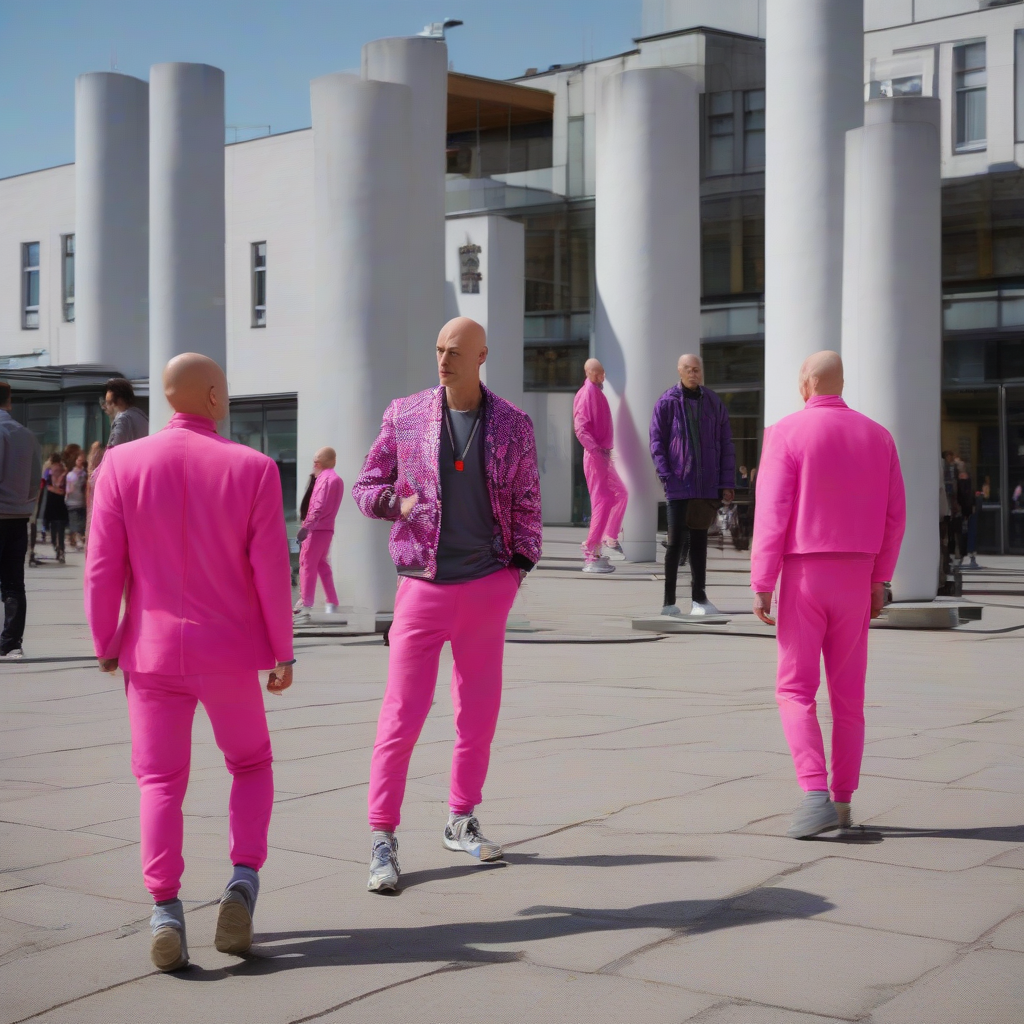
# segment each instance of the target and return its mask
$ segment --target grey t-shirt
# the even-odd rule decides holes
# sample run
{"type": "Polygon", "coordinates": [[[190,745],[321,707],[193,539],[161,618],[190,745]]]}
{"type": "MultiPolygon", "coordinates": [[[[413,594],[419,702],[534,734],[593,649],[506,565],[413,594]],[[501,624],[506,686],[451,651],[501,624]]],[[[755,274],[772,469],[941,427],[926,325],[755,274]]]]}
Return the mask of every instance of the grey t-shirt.
{"type": "Polygon", "coordinates": [[[481,420],[465,458],[463,471],[455,469],[455,459],[461,457],[477,419],[484,412],[482,408],[469,412],[449,411],[457,455],[453,451],[447,428],[442,421],[439,454],[439,475],[441,490],[442,510],[435,582],[444,583],[466,582],[486,576],[504,567],[493,552],[493,540],[496,526],[487,486],[485,457],[484,424],[481,420]]]}

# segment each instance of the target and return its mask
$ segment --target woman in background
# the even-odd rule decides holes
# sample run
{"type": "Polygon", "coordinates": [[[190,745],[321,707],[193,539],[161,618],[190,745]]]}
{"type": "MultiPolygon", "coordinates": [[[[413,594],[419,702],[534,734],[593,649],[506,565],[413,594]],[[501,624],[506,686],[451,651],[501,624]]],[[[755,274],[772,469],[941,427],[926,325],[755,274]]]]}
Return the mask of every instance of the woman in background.
{"type": "Polygon", "coordinates": [[[67,473],[65,501],[68,513],[68,540],[72,550],[78,550],[78,538],[82,537],[82,544],[84,549],[86,489],[88,473],[86,467],[87,455],[79,448],[72,466],[67,473]]]}

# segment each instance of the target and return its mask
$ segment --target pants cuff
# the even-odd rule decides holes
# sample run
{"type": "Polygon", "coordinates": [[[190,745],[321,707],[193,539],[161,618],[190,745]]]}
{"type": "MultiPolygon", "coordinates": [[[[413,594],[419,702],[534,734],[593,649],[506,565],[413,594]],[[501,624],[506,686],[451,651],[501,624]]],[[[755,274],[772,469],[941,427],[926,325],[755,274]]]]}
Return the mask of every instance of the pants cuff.
{"type": "Polygon", "coordinates": [[[370,827],[371,831],[393,833],[397,831],[397,824],[387,823],[380,823],[370,822],[370,827]]]}
{"type": "Polygon", "coordinates": [[[853,791],[843,791],[833,790],[832,795],[833,802],[846,803],[850,803],[852,800],[853,791]]]}

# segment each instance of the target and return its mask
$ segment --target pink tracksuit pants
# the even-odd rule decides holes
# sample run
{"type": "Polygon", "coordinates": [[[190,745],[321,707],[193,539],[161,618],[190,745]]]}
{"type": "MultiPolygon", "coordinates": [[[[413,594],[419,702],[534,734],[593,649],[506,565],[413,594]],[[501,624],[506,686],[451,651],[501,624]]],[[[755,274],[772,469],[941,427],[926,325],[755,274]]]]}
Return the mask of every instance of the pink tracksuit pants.
{"type": "Polygon", "coordinates": [[[156,902],[177,898],[184,866],[182,805],[189,779],[192,723],[197,703],[202,702],[233,780],[229,801],[229,847],[231,862],[259,870],[267,858],[267,840],[274,795],[271,747],[258,673],[254,670],[229,675],[171,676],[124,672],[132,738],[132,768],[140,790],[141,853],[144,883],[156,902]]]}
{"type": "Polygon", "coordinates": [[[612,462],[611,457],[585,450],[583,459],[584,471],[591,502],[591,516],[588,534],[584,547],[587,554],[597,557],[605,540],[618,540],[628,499],[628,493],[612,462]]]}
{"type": "Polygon", "coordinates": [[[794,761],[798,782],[804,791],[829,790],[822,734],[817,718],[815,697],[820,685],[820,663],[823,656],[832,718],[832,796],[835,801],[849,802],[858,785],[865,737],[864,704],[870,613],[871,578],[874,561],[873,556],[786,556],[782,570],[777,621],[778,670],[776,695],[784,731],[794,761]]]}
{"type": "Polygon", "coordinates": [[[389,632],[389,673],[371,762],[368,803],[371,829],[393,832],[398,827],[411,755],[430,710],[436,685],[441,647],[450,640],[454,662],[451,687],[456,737],[452,762],[449,806],[455,813],[470,813],[480,803],[501,702],[503,656],[507,619],[519,586],[519,571],[512,567],[466,583],[441,584],[409,577],[399,578],[393,623],[389,632]]]}
{"type": "Polygon", "coordinates": [[[299,561],[300,595],[303,606],[310,609],[315,603],[316,584],[318,575],[323,587],[327,603],[337,605],[338,599],[333,579],[332,569],[329,558],[330,547],[333,539],[333,530],[315,530],[310,532],[300,546],[299,561]]]}

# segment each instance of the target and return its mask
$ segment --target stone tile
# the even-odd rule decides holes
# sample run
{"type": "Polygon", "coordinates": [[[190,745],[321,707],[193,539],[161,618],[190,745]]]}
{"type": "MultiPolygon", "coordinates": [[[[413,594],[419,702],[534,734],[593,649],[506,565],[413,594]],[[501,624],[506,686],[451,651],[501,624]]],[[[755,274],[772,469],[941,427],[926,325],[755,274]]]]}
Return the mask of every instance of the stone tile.
{"type": "Polygon", "coordinates": [[[10,803],[4,808],[3,817],[8,822],[50,827],[58,823],[64,828],[73,829],[138,813],[138,790],[133,781],[62,789],[10,803]]]}
{"type": "Polygon", "coordinates": [[[998,949],[1010,950],[1024,953],[1024,914],[1017,913],[999,926],[987,939],[989,944],[998,949]]]}
{"type": "Polygon", "coordinates": [[[16,872],[29,867],[69,860],[121,847],[125,843],[118,838],[19,824],[7,821],[0,821],[0,847],[3,851],[0,870],[0,878],[8,871],[16,872]]]}
{"type": "MultiPolygon", "coordinates": [[[[837,925],[817,920],[743,920],[742,905],[708,921],[696,934],[667,943],[638,956],[621,970],[625,975],[768,1004],[784,1009],[852,1019],[868,1013],[879,1003],[880,993],[913,981],[928,971],[954,961],[956,946],[941,941],[837,925]]],[[[825,901],[807,900],[812,911],[825,901]]],[[[917,1022],[937,1018],[918,1017],[917,1022]]]]}
{"type": "Polygon", "coordinates": [[[727,1002],[714,1006],[692,1018],[694,1024],[840,1024],[841,1018],[823,1016],[774,1007],[744,1003],[727,1002]]]}
{"type": "Polygon", "coordinates": [[[872,1024],[920,1024],[924,1021],[977,1021],[986,1024],[1019,1024],[1024,1003],[1024,954],[999,950],[978,950],[968,954],[963,960],[952,963],[947,969],[928,976],[876,1010],[871,1018],[872,1024]]]}

